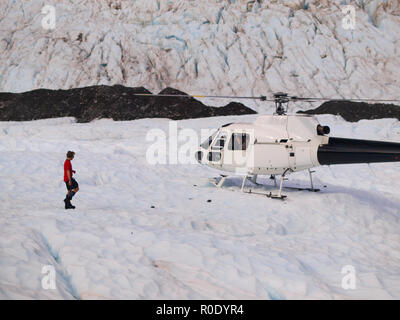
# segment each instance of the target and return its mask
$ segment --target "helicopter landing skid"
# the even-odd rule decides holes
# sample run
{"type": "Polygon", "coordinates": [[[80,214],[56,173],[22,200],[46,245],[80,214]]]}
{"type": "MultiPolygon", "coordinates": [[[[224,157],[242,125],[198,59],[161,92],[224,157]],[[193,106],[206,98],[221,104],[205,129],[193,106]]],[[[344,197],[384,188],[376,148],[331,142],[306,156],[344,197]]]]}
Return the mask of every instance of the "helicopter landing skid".
{"type": "MultiPolygon", "coordinates": [[[[254,191],[254,189],[247,189],[249,190],[244,190],[244,193],[260,195],[264,195],[270,198],[275,199],[283,199],[288,197],[285,195],[283,195],[280,197],[277,195],[272,194],[271,190],[269,193],[263,192],[254,191]]],[[[282,190],[290,190],[301,191],[318,192],[321,190],[319,189],[315,189],[298,187],[288,186],[283,186],[282,190]]],[[[261,184],[256,184],[259,185],[263,185],[261,184]]],[[[276,190],[274,191],[278,191],[280,190],[276,190]]]]}
{"type": "Polygon", "coordinates": [[[284,200],[288,197],[285,195],[275,195],[271,193],[266,196],[272,199],[283,200],[284,200]]]}
{"type": "MultiPolygon", "coordinates": [[[[256,179],[250,179],[246,176],[244,176],[240,191],[244,193],[251,194],[266,196],[267,197],[273,199],[286,200],[287,196],[281,194],[282,188],[281,189],[278,194],[273,194],[272,192],[266,193],[267,192],[254,191],[256,190],[250,188],[246,190],[245,185],[245,181],[247,180],[251,181],[254,185],[259,186],[263,186],[263,184],[257,183],[254,180],[256,179]]],[[[216,186],[218,188],[223,188],[223,185],[225,181],[228,177],[227,175],[221,175],[220,174],[221,178],[216,178],[210,179],[210,182],[216,186]]],[[[285,188],[287,187],[282,187],[285,188]]]]}
{"type": "Polygon", "coordinates": [[[254,191],[251,189],[248,190],[245,190],[244,193],[251,194],[266,196],[267,197],[273,199],[286,200],[284,199],[288,197],[285,195],[279,195],[281,196],[271,193],[273,192],[265,193],[267,192],[262,192],[254,191]]]}
{"type": "Polygon", "coordinates": [[[221,178],[217,184],[216,179],[217,179],[216,177],[214,182],[213,182],[218,188],[222,188],[223,185],[225,181],[228,176],[226,175],[221,175],[220,174],[221,178]]]}
{"type": "MultiPolygon", "coordinates": [[[[312,175],[313,171],[309,170],[311,184],[311,188],[307,188],[290,186],[283,186],[283,182],[288,179],[284,176],[289,172],[288,168],[283,174],[281,178],[280,185],[277,193],[274,194],[270,191],[269,193],[261,192],[256,189],[249,188],[249,189],[245,188],[245,181],[248,180],[256,186],[263,186],[265,185],[256,182],[257,177],[256,175],[251,178],[247,176],[244,176],[242,182],[240,191],[244,193],[262,195],[272,199],[285,200],[288,196],[282,194],[283,189],[290,190],[305,191],[314,192],[318,192],[321,190],[314,188],[312,179],[312,175]]],[[[219,179],[217,176],[209,181],[219,188],[222,188],[228,176],[221,174],[219,179]]],[[[274,180],[275,187],[277,187],[275,176],[274,175],[270,178],[274,180]]]]}
{"type": "Polygon", "coordinates": [[[294,190],[302,191],[319,192],[320,190],[321,189],[310,188],[294,187],[290,186],[287,186],[283,187],[283,189],[287,189],[294,190]]]}

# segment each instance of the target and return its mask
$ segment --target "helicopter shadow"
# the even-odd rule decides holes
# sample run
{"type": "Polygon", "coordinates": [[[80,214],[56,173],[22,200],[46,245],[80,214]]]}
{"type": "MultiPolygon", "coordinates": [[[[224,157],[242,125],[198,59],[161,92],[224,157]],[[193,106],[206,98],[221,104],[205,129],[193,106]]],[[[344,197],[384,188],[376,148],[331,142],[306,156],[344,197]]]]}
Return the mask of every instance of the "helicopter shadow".
{"type": "MultiPolygon", "coordinates": [[[[400,217],[400,203],[394,201],[385,196],[385,193],[353,188],[344,186],[334,185],[323,185],[318,182],[315,186],[320,192],[310,192],[309,183],[310,182],[296,179],[291,179],[286,181],[283,187],[284,192],[292,194],[302,193],[306,192],[326,195],[335,194],[339,195],[344,194],[350,195],[359,201],[365,203],[378,209],[381,211],[383,207],[397,211],[396,217],[400,217]]],[[[267,195],[271,192],[277,192],[279,189],[280,178],[276,178],[276,187],[273,180],[268,177],[261,179],[262,178],[257,179],[257,185],[250,181],[246,180],[244,189],[246,193],[252,193],[256,194],[267,195]]],[[[243,177],[237,176],[227,177],[221,189],[240,192],[242,187],[243,177]]],[[[222,177],[216,177],[212,179],[211,183],[215,186],[221,181],[222,177]]]]}
{"type": "Polygon", "coordinates": [[[379,211],[382,212],[384,208],[390,209],[395,211],[396,218],[400,218],[400,202],[393,201],[387,197],[388,194],[395,196],[395,194],[391,193],[384,193],[380,191],[371,191],[363,189],[358,189],[344,186],[331,185],[322,192],[327,195],[331,194],[335,194],[339,195],[342,194],[346,194],[351,196],[357,200],[370,206],[375,208],[379,211]]]}

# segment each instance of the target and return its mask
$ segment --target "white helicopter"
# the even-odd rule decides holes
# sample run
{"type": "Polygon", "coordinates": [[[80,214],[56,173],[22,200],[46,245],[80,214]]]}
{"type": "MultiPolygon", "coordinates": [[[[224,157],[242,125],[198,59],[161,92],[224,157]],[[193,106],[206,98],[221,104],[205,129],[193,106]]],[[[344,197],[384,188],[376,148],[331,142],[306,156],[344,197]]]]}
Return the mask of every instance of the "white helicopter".
{"type": "MultiPolygon", "coordinates": [[[[199,163],[227,172],[243,175],[241,191],[245,192],[246,179],[257,185],[257,175],[269,175],[274,181],[276,187],[276,174],[281,176],[279,189],[277,194],[264,194],[274,199],[285,199],[286,195],[282,195],[283,183],[289,173],[308,170],[311,184],[311,188],[293,188],[301,190],[320,191],[314,188],[311,169],[318,166],[325,165],[383,162],[393,162],[400,161],[400,143],[328,137],[330,127],[320,125],[316,117],[309,115],[286,115],[289,101],[306,101],[310,102],[318,100],[353,101],[398,101],[396,100],[349,99],[302,98],[279,92],[274,94],[273,99],[269,100],[264,96],[258,97],[202,96],[193,96],[185,95],[184,97],[257,99],[275,102],[276,110],[273,115],[261,115],[252,123],[231,123],[224,125],[205,141],[200,146],[195,156],[199,163]]],[[[228,175],[221,175],[220,179],[215,181],[216,187],[222,187],[228,175]]],[[[167,96],[165,95],[151,95],[155,96],[167,96]]]]}

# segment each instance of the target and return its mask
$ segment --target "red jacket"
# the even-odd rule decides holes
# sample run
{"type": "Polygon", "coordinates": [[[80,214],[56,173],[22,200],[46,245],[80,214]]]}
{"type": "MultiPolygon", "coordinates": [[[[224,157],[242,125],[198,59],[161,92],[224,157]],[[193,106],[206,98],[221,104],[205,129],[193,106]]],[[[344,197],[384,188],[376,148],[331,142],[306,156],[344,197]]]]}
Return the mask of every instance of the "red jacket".
{"type": "Polygon", "coordinates": [[[67,170],[71,171],[70,172],[71,177],[72,179],[73,174],[71,161],[68,159],[66,159],[64,163],[64,182],[67,182],[68,180],[67,170]]]}

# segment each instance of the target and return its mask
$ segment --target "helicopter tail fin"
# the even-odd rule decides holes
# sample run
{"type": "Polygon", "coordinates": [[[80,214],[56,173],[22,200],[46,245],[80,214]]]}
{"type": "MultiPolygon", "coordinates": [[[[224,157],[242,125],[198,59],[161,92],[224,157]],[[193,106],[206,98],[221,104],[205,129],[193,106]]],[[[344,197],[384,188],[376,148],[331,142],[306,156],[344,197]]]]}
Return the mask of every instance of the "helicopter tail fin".
{"type": "Polygon", "coordinates": [[[400,160],[400,143],[363,140],[330,137],[328,143],[323,145],[318,148],[318,160],[321,165],[345,164],[360,163],[396,162],[400,160]]]}

